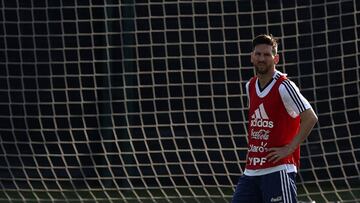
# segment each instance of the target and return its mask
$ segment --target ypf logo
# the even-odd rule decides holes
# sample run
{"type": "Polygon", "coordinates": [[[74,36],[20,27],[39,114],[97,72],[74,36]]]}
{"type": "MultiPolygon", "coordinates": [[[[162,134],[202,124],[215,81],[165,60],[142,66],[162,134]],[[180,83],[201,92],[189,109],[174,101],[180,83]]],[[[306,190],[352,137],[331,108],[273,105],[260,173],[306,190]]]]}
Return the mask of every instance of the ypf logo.
{"type": "Polygon", "coordinates": [[[274,126],[274,125],[273,121],[270,121],[268,116],[265,110],[263,103],[262,104],[261,103],[257,109],[256,109],[254,113],[251,117],[251,121],[250,123],[251,127],[256,127],[273,128],[274,126]]]}

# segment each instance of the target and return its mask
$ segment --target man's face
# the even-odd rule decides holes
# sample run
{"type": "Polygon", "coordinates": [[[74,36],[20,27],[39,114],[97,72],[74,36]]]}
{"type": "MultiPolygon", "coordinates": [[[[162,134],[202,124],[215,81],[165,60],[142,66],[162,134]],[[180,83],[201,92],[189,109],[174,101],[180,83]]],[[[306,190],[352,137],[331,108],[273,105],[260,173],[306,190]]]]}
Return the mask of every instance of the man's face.
{"type": "Polygon", "coordinates": [[[251,61],[253,64],[255,68],[256,73],[259,74],[265,74],[269,72],[270,70],[274,69],[279,60],[279,56],[276,54],[277,55],[273,55],[272,48],[272,46],[264,44],[260,44],[256,46],[251,54],[251,61]]]}

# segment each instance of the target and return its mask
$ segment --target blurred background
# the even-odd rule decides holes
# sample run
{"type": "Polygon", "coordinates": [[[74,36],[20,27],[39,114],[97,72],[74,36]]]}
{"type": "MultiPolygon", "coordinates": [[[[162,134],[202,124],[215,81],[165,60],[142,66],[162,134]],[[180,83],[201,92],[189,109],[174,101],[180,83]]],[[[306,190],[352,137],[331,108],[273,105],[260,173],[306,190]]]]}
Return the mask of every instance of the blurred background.
{"type": "Polygon", "coordinates": [[[244,85],[253,75],[253,68],[250,62],[251,40],[255,35],[268,33],[280,38],[280,63],[277,67],[299,86],[302,93],[311,103],[320,120],[306,142],[302,144],[301,170],[297,177],[298,197],[303,202],[360,202],[360,150],[359,75],[360,2],[355,0],[273,0],[239,1],[109,0],[0,0],[0,202],[7,202],[183,202],[229,202],[238,179],[243,172],[247,147],[247,103],[244,85]]]}

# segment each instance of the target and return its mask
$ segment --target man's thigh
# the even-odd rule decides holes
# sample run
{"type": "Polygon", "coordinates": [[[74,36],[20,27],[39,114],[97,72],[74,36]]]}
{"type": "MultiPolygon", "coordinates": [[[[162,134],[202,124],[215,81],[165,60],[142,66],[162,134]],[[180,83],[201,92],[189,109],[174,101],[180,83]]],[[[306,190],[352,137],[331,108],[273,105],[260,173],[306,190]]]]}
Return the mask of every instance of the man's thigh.
{"type": "Polygon", "coordinates": [[[263,200],[264,203],[296,203],[297,201],[297,197],[295,179],[295,173],[286,173],[286,171],[278,171],[280,172],[276,172],[262,176],[261,183],[261,189],[263,200]]]}
{"type": "Polygon", "coordinates": [[[260,177],[255,177],[243,175],[239,178],[239,180],[233,196],[232,203],[248,203],[246,202],[253,203],[260,203],[262,202],[261,193],[258,183],[260,179],[258,178],[260,177]]]}

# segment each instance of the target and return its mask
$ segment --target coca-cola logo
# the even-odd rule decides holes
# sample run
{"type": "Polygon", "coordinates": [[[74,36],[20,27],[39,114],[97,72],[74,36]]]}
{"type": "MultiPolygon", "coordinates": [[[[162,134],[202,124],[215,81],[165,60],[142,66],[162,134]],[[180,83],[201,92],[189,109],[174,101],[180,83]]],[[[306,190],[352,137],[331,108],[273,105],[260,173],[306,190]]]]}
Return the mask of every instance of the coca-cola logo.
{"type": "Polygon", "coordinates": [[[269,138],[270,130],[266,130],[262,129],[258,131],[256,131],[252,129],[251,132],[251,139],[262,140],[268,140],[269,138]]]}

